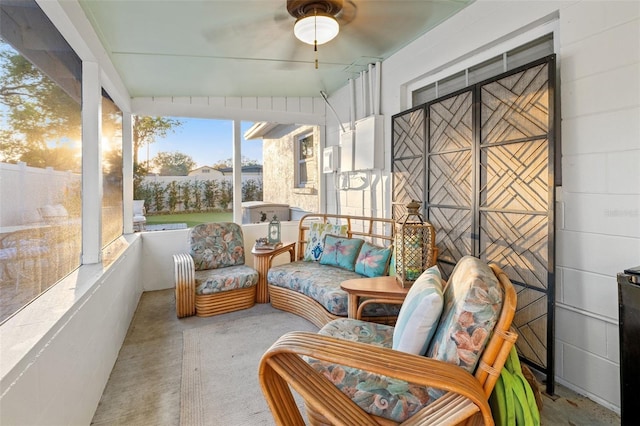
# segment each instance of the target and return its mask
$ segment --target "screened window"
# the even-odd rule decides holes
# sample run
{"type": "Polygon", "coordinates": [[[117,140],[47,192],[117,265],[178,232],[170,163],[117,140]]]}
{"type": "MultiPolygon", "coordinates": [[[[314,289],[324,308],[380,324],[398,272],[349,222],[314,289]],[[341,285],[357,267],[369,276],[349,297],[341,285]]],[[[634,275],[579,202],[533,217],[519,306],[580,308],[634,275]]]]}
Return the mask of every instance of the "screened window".
{"type": "Polygon", "coordinates": [[[0,200],[0,322],[4,320],[79,266],[81,247],[81,61],[33,0],[26,0],[18,2],[0,2],[0,200]]]}
{"type": "Polygon", "coordinates": [[[518,67],[554,53],[553,34],[548,34],[530,42],[462,71],[427,85],[412,92],[412,99],[414,107],[426,103],[469,86],[518,67]]]}

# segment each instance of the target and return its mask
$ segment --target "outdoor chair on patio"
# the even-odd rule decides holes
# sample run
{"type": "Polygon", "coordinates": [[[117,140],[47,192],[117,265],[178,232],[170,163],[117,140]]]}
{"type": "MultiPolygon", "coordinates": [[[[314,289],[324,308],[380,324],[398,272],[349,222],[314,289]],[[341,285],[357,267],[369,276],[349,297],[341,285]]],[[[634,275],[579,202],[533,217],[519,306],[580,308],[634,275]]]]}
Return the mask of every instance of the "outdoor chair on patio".
{"type": "Polygon", "coordinates": [[[424,272],[413,285],[402,307],[395,327],[353,319],[337,319],[328,323],[316,334],[305,332],[291,332],[284,335],[264,354],[260,363],[259,374],[262,389],[277,425],[304,425],[303,418],[293,397],[292,388],[304,399],[308,421],[314,425],[387,425],[494,424],[488,399],[517,337],[510,329],[516,306],[516,293],[509,279],[498,266],[488,264],[467,255],[458,262],[443,290],[439,271],[435,266],[424,272]]]}
{"type": "Polygon", "coordinates": [[[133,227],[134,231],[144,231],[146,222],[146,211],[144,206],[145,200],[133,200],[133,227]]]}
{"type": "Polygon", "coordinates": [[[258,275],[256,270],[245,265],[244,239],[241,227],[234,223],[208,223],[195,226],[189,232],[190,252],[174,255],[176,307],[177,316],[182,317],[194,315],[203,316],[211,316],[248,308],[255,304],[258,275]]]}

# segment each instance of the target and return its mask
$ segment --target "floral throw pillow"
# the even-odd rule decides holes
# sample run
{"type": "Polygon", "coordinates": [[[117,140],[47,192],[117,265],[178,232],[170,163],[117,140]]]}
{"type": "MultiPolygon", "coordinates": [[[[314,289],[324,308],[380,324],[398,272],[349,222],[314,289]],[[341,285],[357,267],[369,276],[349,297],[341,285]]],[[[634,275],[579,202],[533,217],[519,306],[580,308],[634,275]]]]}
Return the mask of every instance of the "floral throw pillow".
{"type": "Polygon", "coordinates": [[[500,314],[503,300],[503,290],[492,270],[486,263],[472,256],[465,256],[459,260],[451,274],[444,293],[445,302],[437,330],[431,341],[426,356],[458,365],[473,374],[479,358],[491,334],[500,314]]]}
{"type": "Polygon", "coordinates": [[[360,247],[364,244],[362,239],[338,237],[331,235],[325,235],[324,248],[320,260],[320,264],[340,267],[347,270],[353,271],[356,257],[360,251],[360,247]]]}
{"type": "Polygon", "coordinates": [[[322,255],[324,244],[324,237],[328,234],[342,236],[346,236],[347,229],[347,225],[334,225],[326,223],[312,223],[308,233],[308,239],[303,260],[308,261],[319,261],[322,255]]]}
{"type": "Polygon", "coordinates": [[[361,248],[355,264],[355,273],[369,277],[376,277],[385,275],[391,255],[392,250],[391,246],[387,248],[376,246],[365,241],[361,248]]]}

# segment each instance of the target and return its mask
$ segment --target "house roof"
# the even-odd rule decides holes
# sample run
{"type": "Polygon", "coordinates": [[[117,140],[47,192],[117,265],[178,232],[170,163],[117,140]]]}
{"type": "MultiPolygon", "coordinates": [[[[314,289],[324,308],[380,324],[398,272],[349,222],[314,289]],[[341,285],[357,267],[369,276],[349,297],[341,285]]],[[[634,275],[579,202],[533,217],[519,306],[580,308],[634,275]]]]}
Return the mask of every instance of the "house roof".
{"type": "MultiPolygon", "coordinates": [[[[263,167],[262,165],[252,165],[248,166],[242,166],[241,170],[243,174],[244,173],[262,173],[263,167]]],[[[224,174],[229,174],[233,172],[233,168],[231,167],[226,167],[224,168],[220,168],[216,170],[218,170],[224,174]]]]}

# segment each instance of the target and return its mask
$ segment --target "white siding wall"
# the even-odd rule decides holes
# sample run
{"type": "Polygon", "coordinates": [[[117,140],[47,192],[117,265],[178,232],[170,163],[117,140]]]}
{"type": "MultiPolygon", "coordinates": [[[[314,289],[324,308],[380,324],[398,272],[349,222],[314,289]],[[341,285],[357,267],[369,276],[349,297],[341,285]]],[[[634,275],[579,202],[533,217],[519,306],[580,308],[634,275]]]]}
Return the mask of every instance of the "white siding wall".
{"type": "Polygon", "coordinates": [[[563,166],[563,190],[559,204],[557,267],[558,272],[556,335],[556,354],[557,374],[561,382],[566,382],[605,404],[620,407],[619,375],[619,351],[616,273],[640,263],[640,129],[640,2],[583,2],[564,9],[560,15],[563,166]]]}

